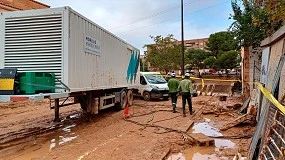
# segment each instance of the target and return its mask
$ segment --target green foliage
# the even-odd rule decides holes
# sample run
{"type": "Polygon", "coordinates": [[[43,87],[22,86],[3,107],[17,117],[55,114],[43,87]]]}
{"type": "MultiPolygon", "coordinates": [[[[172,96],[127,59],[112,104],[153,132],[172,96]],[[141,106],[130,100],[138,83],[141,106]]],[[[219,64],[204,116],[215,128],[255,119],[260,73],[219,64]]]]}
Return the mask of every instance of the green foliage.
{"type": "Polygon", "coordinates": [[[216,59],[218,56],[219,52],[221,52],[233,50],[237,50],[238,44],[236,39],[235,41],[234,35],[231,33],[233,32],[225,31],[221,31],[223,32],[218,32],[210,35],[210,36],[207,43],[206,42],[207,50],[208,50],[212,52],[212,57],[213,55],[216,59]]]}
{"type": "Polygon", "coordinates": [[[231,32],[232,31],[239,42],[241,46],[247,46],[245,47],[251,46],[255,47],[259,46],[262,40],[267,37],[270,36],[281,27],[284,25],[285,13],[285,0],[265,0],[261,1],[241,0],[233,0],[232,3],[232,7],[234,14],[230,16],[234,21],[230,28],[231,32]],[[237,3],[242,2],[241,6],[237,3]]]}
{"type": "Polygon", "coordinates": [[[204,68],[204,66],[205,68],[204,61],[210,54],[210,53],[204,50],[200,49],[188,49],[187,51],[186,49],[185,58],[185,64],[189,64],[189,68],[204,68]]]}
{"type": "Polygon", "coordinates": [[[257,2],[257,1],[251,5],[254,6],[254,11],[253,15],[254,25],[263,29],[265,33],[265,36],[269,36],[271,35],[281,27],[284,25],[285,13],[285,1],[283,0],[273,0],[275,1],[269,0],[263,0],[263,3],[257,2]]]}
{"type": "Polygon", "coordinates": [[[215,64],[215,68],[218,69],[231,69],[236,68],[239,64],[241,60],[240,55],[239,57],[239,53],[240,52],[236,51],[231,50],[231,51],[224,52],[220,54],[220,55],[216,61],[215,64]]]}
{"type": "Polygon", "coordinates": [[[252,46],[254,47],[259,46],[260,42],[264,39],[265,31],[261,28],[254,25],[253,16],[256,10],[255,10],[254,6],[249,3],[248,0],[242,0],[243,2],[243,7],[239,6],[237,0],[233,1],[232,2],[232,7],[234,14],[235,15],[231,15],[231,17],[234,21],[230,27],[231,32],[232,31],[239,42],[240,46],[252,46]],[[243,10],[241,9],[244,8],[243,10]]]}
{"type": "Polygon", "coordinates": [[[205,66],[207,66],[207,68],[212,68],[216,69],[217,67],[215,65],[217,60],[216,59],[214,56],[209,56],[211,57],[206,58],[204,61],[205,66]]]}
{"type": "Polygon", "coordinates": [[[155,43],[151,45],[146,45],[147,49],[146,56],[146,61],[150,63],[152,68],[156,68],[163,71],[167,72],[167,71],[180,68],[181,60],[182,56],[181,55],[181,48],[177,41],[173,37],[173,35],[169,35],[165,37],[163,37],[160,35],[155,37],[151,36],[155,43]]]}

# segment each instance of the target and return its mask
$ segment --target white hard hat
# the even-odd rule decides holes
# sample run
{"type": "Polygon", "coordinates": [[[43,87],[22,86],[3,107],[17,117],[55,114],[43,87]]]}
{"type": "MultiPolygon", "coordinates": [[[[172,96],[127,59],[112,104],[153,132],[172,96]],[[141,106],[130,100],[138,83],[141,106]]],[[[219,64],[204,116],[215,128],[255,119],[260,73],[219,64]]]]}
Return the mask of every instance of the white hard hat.
{"type": "Polygon", "coordinates": [[[171,76],[174,77],[177,75],[175,73],[171,73],[171,76]]]}
{"type": "Polygon", "coordinates": [[[191,75],[189,73],[185,73],[185,76],[188,77],[191,75]]]}

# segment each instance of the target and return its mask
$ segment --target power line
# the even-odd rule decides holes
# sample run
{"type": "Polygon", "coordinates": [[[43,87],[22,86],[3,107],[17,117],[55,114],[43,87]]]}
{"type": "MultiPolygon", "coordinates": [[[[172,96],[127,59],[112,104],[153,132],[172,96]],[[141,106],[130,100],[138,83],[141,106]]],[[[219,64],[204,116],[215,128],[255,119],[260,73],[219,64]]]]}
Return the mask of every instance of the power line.
{"type": "MultiPolygon", "coordinates": [[[[156,23],[146,26],[139,27],[137,28],[122,32],[116,33],[122,35],[135,30],[142,28],[149,28],[153,26],[158,24],[163,23],[170,21],[175,20],[180,17],[175,17],[170,19],[169,19],[156,23]]],[[[209,7],[198,10],[184,14],[184,15],[188,15],[198,12],[206,10],[220,5],[224,4],[228,2],[230,2],[230,0],[226,1],[225,1],[221,3],[219,3],[215,5],[209,6],[209,7]]]]}
{"type": "MultiPolygon", "coordinates": [[[[145,20],[150,19],[157,16],[173,11],[180,8],[180,5],[177,5],[177,6],[170,8],[166,10],[164,10],[160,12],[158,12],[149,16],[144,17],[134,21],[127,24],[124,24],[110,29],[111,31],[116,30],[120,28],[134,24],[145,20]]],[[[196,2],[200,1],[201,0],[197,0],[195,1],[186,3],[184,6],[187,6],[196,2]]]]}

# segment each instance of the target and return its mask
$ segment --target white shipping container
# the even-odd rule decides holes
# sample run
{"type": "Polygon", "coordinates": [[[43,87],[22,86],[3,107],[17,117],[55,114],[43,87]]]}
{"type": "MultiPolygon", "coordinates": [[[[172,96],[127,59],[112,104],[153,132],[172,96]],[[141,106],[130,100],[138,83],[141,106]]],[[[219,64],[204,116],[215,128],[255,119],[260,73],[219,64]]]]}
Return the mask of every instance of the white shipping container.
{"type": "Polygon", "coordinates": [[[139,50],[124,41],[68,7],[63,7],[59,8],[55,8],[35,10],[6,12],[1,13],[0,20],[0,68],[11,67],[16,68],[21,72],[46,72],[55,73],[56,77],[69,87],[72,92],[121,87],[126,87],[132,84],[139,84],[139,50]]]}

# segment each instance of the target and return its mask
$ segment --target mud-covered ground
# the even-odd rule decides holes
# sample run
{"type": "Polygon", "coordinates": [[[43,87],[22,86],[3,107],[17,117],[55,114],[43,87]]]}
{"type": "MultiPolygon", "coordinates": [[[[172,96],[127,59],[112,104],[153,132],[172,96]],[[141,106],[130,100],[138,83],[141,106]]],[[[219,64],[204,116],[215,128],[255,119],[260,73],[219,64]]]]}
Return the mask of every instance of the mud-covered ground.
{"type": "Polygon", "coordinates": [[[185,159],[189,160],[194,159],[200,160],[207,159],[232,159],[234,155],[239,152],[245,157],[251,139],[240,136],[254,133],[254,127],[247,124],[237,126],[224,131],[218,130],[223,126],[240,115],[237,110],[232,109],[235,104],[242,104],[243,102],[239,97],[228,97],[226,102],[220,102],[217,96],[200,96],[192,98],[193,107],[195,111],[194,115],[187,114],[187,117],[182,117],[181,103],[181,99],[178,100],[178,113],[172,113],[170,101],[151,101],[147,102],[136,99],[133,104],[129,109],[129,118],[124,119],[124,111],[116,111],[111,108],[103,111],[89,119],[82,112],[79,106],[76,105],[60,108],[60,116],[62,120],[60,123],[53,123],[54,113],[49,107],[49,101],[38,102],[4,103],[0,103],[0,159],[12,159],[27,160],[31,159],[35,160],[39,159],[78,160],[89,160],[100,159],[104,160],[117,159],[124,160],[134,159],[138,160],[145,159],[185,159]],[[198,146],[191,136],[194,133],[201,133],[208,136],[216,137],[213,146],[198,146]],[[216,112],[209,114],[203,114],[203,110],[208,112],[213,110],[216,112]]]}

